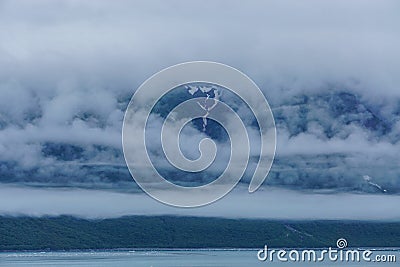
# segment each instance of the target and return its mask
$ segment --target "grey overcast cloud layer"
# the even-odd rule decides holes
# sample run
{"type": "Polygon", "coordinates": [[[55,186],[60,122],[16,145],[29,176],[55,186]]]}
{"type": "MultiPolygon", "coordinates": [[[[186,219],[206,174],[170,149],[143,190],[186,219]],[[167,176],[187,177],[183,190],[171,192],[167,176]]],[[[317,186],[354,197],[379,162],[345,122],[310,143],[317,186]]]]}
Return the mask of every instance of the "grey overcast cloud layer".
{"type": "MultiPolygon", "coordinates": [[[[124,111],[134,90],[151,75],[168,66],[186,61],[207,60],[228,64],[244,72],[256,82],[268,98],[276,119],[278,140],[276,160],[266,184],[300,190],[328,189],[332,191],[347,191],[379,194],[379,203],[392,203],[394,195],[400,193],[400,20],[400,3],[395,1],[242,1],[5,1],[0,0],[0,181],[3,185],[91,187],[124,190],[136,189],[126,169],[121,150],[121,130],[124,111]],[[386,196],[372,184],[379,184],[388,191],[386,196]],[[372,181],[363,180],[364,174],[370,176],[372,181]]],[[[16,195],[1,193],[0,202],[9,204],[16,195]]],[[[199,139],[200,133],[189,138],[185,145],[199,139]]],[[[68,208],[59,205],[59,213],[68,212],[68,208]]],[[[30,194],[33,190],[26,187],[17,187],[30,194]]],[[[2,206],[0,213],[13,213],[2,206]]],[[[73,198],[80,190],[70,193],[73,198]]]]}
{"type": "Polygon", "coordinates": [[[240,188],[213,204],[194,209],[175,208],[162,204],[143,194],[130,194],[97,190],[67,189],[52,189],[22,188],[6,186],[0,189],[3,200],[12,200],[8,202],[0,201],[0,213],[11,216],[26,215],[38,217],[43,216],[54,216],[66,214],[86,218],[109,218],[130,215],[167,215],[190,216],[202,216],[238,218],[285,219],[314,219],[373,220],[399,221],[400,217],[399,196],[368,195],[343,193],[338,195],[320,193],[306,194],[300,192],[272,189],[251,194],[246,194],[247,188],[240,188]],[[278,205],[271,204],[280,202],[278,205]],[[19,194],[19,198],[14,197],[19,194]]]}

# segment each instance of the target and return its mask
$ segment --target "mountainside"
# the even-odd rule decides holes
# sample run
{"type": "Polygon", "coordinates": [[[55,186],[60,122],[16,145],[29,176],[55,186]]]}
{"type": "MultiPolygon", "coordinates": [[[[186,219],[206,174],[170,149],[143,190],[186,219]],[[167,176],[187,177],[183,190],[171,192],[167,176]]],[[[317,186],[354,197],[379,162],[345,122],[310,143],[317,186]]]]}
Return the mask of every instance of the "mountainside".
{"type": "Polygon", "coordinates": [[[9,250],[36,250],[101,249],[130,248],[261,248],[265,245],[272,247],[296,247],[300,248],[309,247],[336,247],[336,240],[340,238],[346,238],[350,247],[400,247],[400,242],[398,238],[400,234],[400,223],[380,222],[345,221],[301,221],[236,220],[232,219],[183,217],[126,217],[115,219],[93,220],[87,220],[70,217],[47,217],[39,218],[19,217],[0,217],[0,251],[9,250]]]}
{"type": "MultiPolygon", "coordinates": [[[[398,193],[400,189],[400,170],[399,166],[400,150],[400,102],[396,99],[375,102],[353,90],[339,89],[333,87],[330,89],[286,95],[275,97],[270,101],[277,129],[277,148],[276,157],[271,171],[265,184],[301,189],[326,189],[340,191],[352,191],[374,193],[398,193]]],[[[0,111],[0,151],[5,152],[0,154],[0,182],[35,184],[39,186],[70,186],[100,188],[117,188],[129,190],[136,190],[125,164],[120,143],[123,112],[128,104],[129,96],[118,96],[109,103],[110,114],[92,105],[66,111],[63,122],[51,120],[38,99],[30,103],[29,110],[20,118],[15,120],[0,111]],[[42,136],[42,126],[61,135],[54,137],[42,136]],[[102,137],[90,138],[98,134],[102,137]]],[[[191,174],[180,172],[163,165],[159,172],[167,174],[177,183],[197,185],[207,183],[214,179],[210,173],[191,174]]],[[[189,94],[185,88],[173,93],[161,99],[155,108],[154,113],[162,117],[177,104],[191,97],[202,96],[189,94]]],[[[231,105],[250,128],[257,129],[257,124],[246,106],[220,88],[221,100],[231,105]]],[[[193,122],[194,135],[211,137],[221,143],[226,142],[226,132],[219,130],[220,126],[211,122],[202,131],[202,119],[193,122]]],[[[183,145],[183,150],[198,154],[197,147],[192,142],[183,145]]],[[[157,161],[160,156],[160,148],[155,147],[149,156],[157,161]]],[[[251,167],[242,181],[248,182],[251,172],[251,167]]],[[[249,161],[254,165],[258,159],[256,155],[249,161]]],[[[150,137],[160,129],[150,129],[150,137]]],[[[221,165],[216,173],[220,173],[221,165]]]]}

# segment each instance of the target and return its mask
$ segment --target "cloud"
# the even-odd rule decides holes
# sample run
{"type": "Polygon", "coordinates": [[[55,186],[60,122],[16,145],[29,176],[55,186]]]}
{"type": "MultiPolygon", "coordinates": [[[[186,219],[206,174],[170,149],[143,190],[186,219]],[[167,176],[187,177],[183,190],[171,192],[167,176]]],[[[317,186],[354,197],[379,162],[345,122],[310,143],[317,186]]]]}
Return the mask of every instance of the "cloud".
{"type": "Polygon", "coordinates": [[[300,192],[271,188],[251,194],[247,193],[245,188],[240,188],[213,204],[204,207],[191,209],[175,208],[159,203],[143,193],[137,193],[131,194],[106,191],[75,189],[37,189],[22,187],[11,187],[7,186],[0,188],[0,214],[15,216],[47,216],[70,215],[85,218],[109,218],[132,215],[167,215],[190,216],[205,216],[235,218],[290,219],[308,219],[381,220],[388,221],[400,219],[400,211],[398,206],[399,196],[387,195],[370,195],[341,193],[343,194],[330,194],[314,192],[300,192]]]}
{"type": "MultiPolygon", "coordinates": [[[[14,183],[22,182],[58,185],[106,187],[131,180],[124,163],[121,148],[121,132],[123,115],[129,100],[135,89],[152,74],[170,65],[191,60],[210,60],[229,64],[245,72],[260,86],[272,106],[278,130],[277,158],[266,184],[297,188],[324,188],[375,193],[362,179],[362,175],[368,175],[391,193],[399,193],[400,109],[400,78],[397,74],[400,67],[400,38],[396,27],[400,22],[397,1],[304,1],[297,3],[286,1],[254,1],[246,5],[237,1],[225,1],[213,3],[171,1],[114,2],[102,1],[91,2],[66,0],[55,2],[42,1],[0,1],[0,181],[14,183]]],[[[202,137],[202,132],[190,130],[185,140],[185,151],[193,156],[197,155],[190,144],[202,137]]],[[[238,111],[246,122],[253,119],[243,106],[239,106],[238,111]]],[[[252,141],[257,137],[252,131],[252,141]]]]}

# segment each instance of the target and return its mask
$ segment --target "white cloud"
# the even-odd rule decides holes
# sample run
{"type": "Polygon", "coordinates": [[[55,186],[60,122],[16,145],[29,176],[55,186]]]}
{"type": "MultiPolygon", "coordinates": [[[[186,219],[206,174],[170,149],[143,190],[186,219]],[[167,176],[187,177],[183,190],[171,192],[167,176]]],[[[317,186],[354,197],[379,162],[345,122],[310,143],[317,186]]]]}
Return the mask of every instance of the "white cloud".
{"type": "Polygon", "coordinates": [[[186,209],[167,206],[152,199],[144,193],[127,194],[105,191],[70,189],[39,189],[3,186],[0,190],[0,214],[18,216],[24,215],[33,216],[45,216],[70,215],[85,218],[110,218],[131,215],[168,215],[191,216],[206,216],[236,218],[291,219],[322,219],[369,220],[383,220],[387,221],[400,219],[399,196],[388,195],[338,194],[332,194],[320,192],[298,192],[272,188],[251,194],[246,193],[247,188],[240,188],[232,192],[222,199],[210,205],[198,208],[186,209]]]}
{"type": "MultiPolygon", "coordinates": [[[[398,189],[399,124],[400,70],[400,38],[397,27],[400,23],[397,11],[400,5],[395,1],[279,1],[254,1],[244,4],[238,1],[207,2],[155,1],[75,1],[71,0],[41,1],[0,1],[0,154],[1,166],[19,165],[10,172],[23,171],[17,177],[31,178],[33,169],[55,170],[65,162],[43,154],[42,147],[45,143],[62,143],[83,147],[87,153],[76,161],[70,162],[68,175],[86,178],[86,173],[81,171],[80,164],[102,162],[117,165],[123,164],[121,149],[121,132],[123,113],[129,98],[138,85],[154,73],[172,64],[193,60],[210,60],[230,64],[248,74],[262,89],[273,106],[276,117],[282,116],[286,121],[278,121],[278,157],[309,156],[344,154],[340,167],[349,171],[349,179],[358,181],[361,170],[375,179],[398,189]],[[379,115],[393,127],[383,134],[380,130],[369,130],[346,118],[332,116],[326,112],[334,102],[324,102],[324,106],[313,105],[306,118],[299,117],[302,106],[295,104],[294,96],[329,95],[333,91],[347,91],[357,96],[367,111],[357,113],[358,121],[367,121],[371,113],[379,115]],[[333,136],[329,137],[325,131],[332,128],[333,136]],[[382,169],[370,170],[376,164],[382,169]],[[305,130],[301,121],[307,121],[305,130]]],[[[303,158],[293,163],[292,169],[302,173],[303,158]]],[[[299,179],[297,174],[284,180],[306,182],[313,178],[299,179]]],[[[329,180],[342,179],[340,170],[329,180]]]]}

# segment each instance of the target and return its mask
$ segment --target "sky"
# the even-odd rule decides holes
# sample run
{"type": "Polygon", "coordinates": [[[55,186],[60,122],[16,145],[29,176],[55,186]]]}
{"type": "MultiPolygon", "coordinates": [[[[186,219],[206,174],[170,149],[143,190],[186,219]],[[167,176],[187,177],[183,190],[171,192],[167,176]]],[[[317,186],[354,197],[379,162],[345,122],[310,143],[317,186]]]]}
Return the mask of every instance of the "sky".
{"type": "MultiPolygon", "coordinates": [[[[358,209],[360,196],[390,206],[400,191],[400,74],[400,30],[400,4],[396,1],[250,1],[245,4],[240,1],[189,1],[70,1],[0,1],[0,171],[1,203],[18,203],[20,195],[37,200],[37,190],[45,190],[49,204],[57,187],[67,187],[70,199],[90,192],[96,194],[138,194],[145,199],[146,195],[139,190],[128,173],[123,157],[121,143],[122,120],[129,100],[138,86],[150,76],[166,67],[186,61],[207,60],[228,64],[244,72],[260,87],[272,107],[277,128],[277,152],[274,164],[263,189],[277,188],[286,194],[315,195],[326,189],[331,193],[325,197],[357,203],[349,206],[358,209]],[[369,182],[364,179],[365,174],[372,178],[369,182]],[[374,183],[387,190],[385,194],[374,183]]],[[[29,214],[42,204],[20,210],[3,204],[0,213],[29,214]]],[[[53,204],[54,214],[75,213],[65,205],[53,204]]],[[[341,214],[326,214],[316,207],[314,217],[331,218],[341,214]]],[[[155,203],[146,208],[147,213],[159,213],[161,203],[155,203]]],[[[111,217],[112,211],[98,207],[98,214],[111,217]]],[[[135,211],[142,201],[132,200],[130,211],[135,211]]],[[[263,192],[253,203],[269,201],[263,192]]],[[[286,216],[296,218],[304,216],[292,211],[286,216]]],[[[241,110],[242,118],[250,120],[246,110],[241,110]]],[[[198,214],[213,214],[210,207],[198,214]]],[[[37,214],[45,214],[47,209],[38,208],[37,214]]],[[[203,134],[190,135],[197,141],[203,134]]],[[[167,207],[166,213],[176,211],[167,207]]],[[[368,218],[367,212],[359,217],[368,218]]],[[[192,143],[192,138],[183,145],[192,143]]],[[[94,203],[95,198],[86,200],[94,203]]]]}

